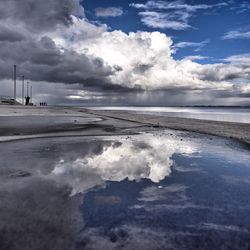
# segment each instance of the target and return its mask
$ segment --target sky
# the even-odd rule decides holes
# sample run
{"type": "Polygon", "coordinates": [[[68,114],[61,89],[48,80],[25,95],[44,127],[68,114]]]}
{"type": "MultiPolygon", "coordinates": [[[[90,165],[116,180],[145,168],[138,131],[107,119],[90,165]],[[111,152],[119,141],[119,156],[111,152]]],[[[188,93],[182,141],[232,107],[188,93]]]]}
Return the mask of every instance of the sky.
{"type": "Polygon", "coordinates": [[[21,77],[25,76],[25,81],[29,81],[33,88],[33,102],[37,103],[45,101],[50,104],[100,106],[136,105],[163,106],[206,105],[250,105],[250,2],[243,0],[218,1],[212,0],[169,0],[155,1],[147,0],[49,0],[45,1],[37,0],[0,0],[0,96],[13,96],[13,65],[17,64],[18,86],[18,97],[21,98],[21,77]]]}

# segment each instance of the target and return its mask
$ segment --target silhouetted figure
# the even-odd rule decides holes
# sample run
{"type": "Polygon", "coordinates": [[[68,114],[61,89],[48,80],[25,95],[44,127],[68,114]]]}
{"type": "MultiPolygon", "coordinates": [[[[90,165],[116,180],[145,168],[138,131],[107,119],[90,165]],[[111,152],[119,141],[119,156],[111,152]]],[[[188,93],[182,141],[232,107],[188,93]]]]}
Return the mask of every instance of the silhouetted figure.
{"type": "Polygon", "coordinates": [[[47,106],[47,102],[40,102],[40,106],[47,106]]]}
{"type": "Polygon", "coordinates": [[[26,102],[25,103],[26,106],[29,105],[30,98],[31,97],[27,96],[25,98],[26,102]]]}

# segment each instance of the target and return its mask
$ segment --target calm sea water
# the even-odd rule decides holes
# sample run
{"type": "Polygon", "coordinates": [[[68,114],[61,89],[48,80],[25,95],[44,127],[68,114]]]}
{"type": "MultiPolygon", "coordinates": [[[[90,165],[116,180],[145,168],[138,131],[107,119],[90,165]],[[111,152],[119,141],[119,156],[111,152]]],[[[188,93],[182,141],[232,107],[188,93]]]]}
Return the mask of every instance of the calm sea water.
{"type": "Polygon", "coordinates": [[[169,116],[174,117],[180,117],[198,119],[210,120],[219,121],[238,122],[243,123],[250,123],[250,108],[240,108],[242,107],[234,108],[225,107],[221,108],[217,108],[195,107],[100,107],[96,107],[91,109],[104,110],[121,110],[134,111],[138,113],[147,114],[153,114],[169,116]]]}

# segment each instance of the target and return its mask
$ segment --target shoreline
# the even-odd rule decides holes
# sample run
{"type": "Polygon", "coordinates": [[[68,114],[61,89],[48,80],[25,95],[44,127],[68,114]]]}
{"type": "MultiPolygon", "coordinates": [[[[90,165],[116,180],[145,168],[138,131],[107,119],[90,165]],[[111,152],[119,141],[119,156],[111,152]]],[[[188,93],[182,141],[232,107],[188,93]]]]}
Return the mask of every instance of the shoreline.
{"type": "Polygon", "coordinates": [[[147,114],[139,114],[135,112],[131,111],[124,111],[96,110],[92,110],[88,109],[87,112],[92,114],[129,121],[137,122],[143,124],[151,126],[162,127],[175,130],[179,130],[192,132],[210,135],[222,137],[235,140],[240,142],[250,147],[250,124],[244,123],[239,123],[216,121],[204,120],[198,119],[184,118],[163,116],[147,114]]]}
{"type": "Polygon", "coordinates": [[[140,132],[147,127],[162,128],[184,131],[216,136],[234,140],[246,145],[250,148],[250,124],[244,123],[238,123],[195,119],[164,116],[148,114],[140,114],[132,111],[97,110],[75,107],[45,107],[47,108],[5,106],[5,109],[0,108],[0,136],[1,142],[13,140],[44,137],[73,136],[110,136],[132,134],[140,132]]]}

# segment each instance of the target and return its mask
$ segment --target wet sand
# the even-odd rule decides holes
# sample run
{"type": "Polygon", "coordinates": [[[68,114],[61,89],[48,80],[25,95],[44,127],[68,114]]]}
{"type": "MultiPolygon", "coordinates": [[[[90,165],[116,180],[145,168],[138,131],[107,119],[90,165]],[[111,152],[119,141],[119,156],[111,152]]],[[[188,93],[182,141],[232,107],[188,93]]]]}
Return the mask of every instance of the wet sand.
{"type": "Polygon", "coordinates": [[[44,108],[12,106],[0,106],[0,133],[1,141],[20,139],[35,137],[68,136],[73,136],[78,135],[82,136],[99,135],[113,135],[132,134],[140,132],[149,127],[164,128],[187,131],[224,137],[236,140],[246,144],[250,146],[250,124],[242,123],[223,122],[183,118],[141,114],[131,111],[121,111],[93,110],[81,108],[57,107],[48,107],[44,108]]]}
{"type": "Polygon", "coordinates": [[[177,130],[182,130],[200,133],[219,136],[237,140],[250,146],[250,124],[242,123],[224,122],[193,119],[185,118],[171,117],[152,115],[143,114],[139,114],[135,112],[129,111],[116,111],[92,110],[88,112],[93,114],[111,118],[121,119],[125,121],[131,121],[150,126],[158,126],[163,128],[167,128],[177,130]]]}
{"type": "Polygon", "coordinates": [[[135,128],[143,126],[136,122],[125,121],[118,119],[109,118],[98,115],[90,114],[82,110],[62,107],[35,108],[25,107],[0,107],[0,141],[12,140],[39,137],[53,137],[76,136],[108,135],[129,134],[135,132],[127,131],[135,128]]]}

